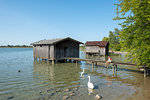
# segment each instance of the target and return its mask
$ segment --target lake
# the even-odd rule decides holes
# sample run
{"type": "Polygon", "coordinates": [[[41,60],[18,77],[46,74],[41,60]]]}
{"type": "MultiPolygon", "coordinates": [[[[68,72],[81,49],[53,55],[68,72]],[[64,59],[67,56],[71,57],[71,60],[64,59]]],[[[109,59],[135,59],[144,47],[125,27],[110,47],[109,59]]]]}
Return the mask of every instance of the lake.
{"type": "MultiPolygon", "coordinates": [[[[76,63],[56,63],[54,66],[50,63],[43,61],[37,61],[33,59],[33,48],[0,48],[0,100],[58,100],[62,99],[73,100],[93,100],[97,94],[102,97],[101,100],[150,100],[150,86],[149,88],[150,82],[150,77],[143,78],[143,73],[136,71],[137,66],[128,66],[118,65],[118,71],[114,72],[111,67],[113,65],[109,65],[110,68],[104,68],[104,65],[96,66],[92,69],[92,65],[84,62],[80,62],[77,66],[76,63]],[[91,82],[95,85],[94,91],[88,90],[87,84],[88,80],[88,76],[91,76],[91,82]],[[83,68],[85,68],[85,75],[81,77],[81,73],[83,68]],[[18,72],[19,69],[22,72],[18,72]]],[[[111,55],[113,61],[126,62],[123,54],[111,55]]],[[[92,57],[92,59],[107,59],[104,57],[92,57]]],[[[84,52],[80,51],[80,57],[85,58],[84,52]]]]}

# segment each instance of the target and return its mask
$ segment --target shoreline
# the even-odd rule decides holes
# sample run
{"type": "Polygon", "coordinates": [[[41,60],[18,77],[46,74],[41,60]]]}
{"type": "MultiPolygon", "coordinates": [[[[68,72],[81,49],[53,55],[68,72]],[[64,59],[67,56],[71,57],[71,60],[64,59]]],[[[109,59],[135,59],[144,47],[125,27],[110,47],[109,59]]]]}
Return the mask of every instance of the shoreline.
{"type": "Polygon", "coordinates": [[[118,54],[127,54],[128,52],[115,51],[109,51],[109,53],[118,54]]]}
{"type": "Polygon", "coordinates": [[[34,48],[32,47],[0,47],[1,48],[34,48]]]}

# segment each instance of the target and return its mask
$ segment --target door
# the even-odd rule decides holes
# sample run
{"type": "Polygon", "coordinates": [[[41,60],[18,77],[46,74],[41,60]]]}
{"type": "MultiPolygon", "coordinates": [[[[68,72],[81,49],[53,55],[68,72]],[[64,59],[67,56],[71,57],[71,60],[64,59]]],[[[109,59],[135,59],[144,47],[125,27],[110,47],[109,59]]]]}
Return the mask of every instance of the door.
{"type": "Polygon", "coordinates": [[[64,57],[67,57],[68,55],[68,47],[64,47],[64,57]]]}

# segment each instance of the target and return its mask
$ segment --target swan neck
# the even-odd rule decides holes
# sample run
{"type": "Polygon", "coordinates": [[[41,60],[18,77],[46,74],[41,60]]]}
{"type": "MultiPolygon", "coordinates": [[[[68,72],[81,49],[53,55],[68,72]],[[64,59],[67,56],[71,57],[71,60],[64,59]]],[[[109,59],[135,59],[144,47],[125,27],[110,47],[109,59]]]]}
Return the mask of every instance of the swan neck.
{"type": "Polygon", "coordinates": [[[89,78],[89,83],[90,81],[90,76],[89,78]]]}

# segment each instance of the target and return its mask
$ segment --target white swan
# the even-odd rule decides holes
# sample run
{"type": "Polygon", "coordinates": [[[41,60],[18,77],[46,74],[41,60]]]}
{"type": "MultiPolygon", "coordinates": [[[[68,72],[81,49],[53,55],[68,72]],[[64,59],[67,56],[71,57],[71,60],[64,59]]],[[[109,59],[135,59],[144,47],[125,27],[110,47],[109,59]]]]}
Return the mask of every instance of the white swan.
{"type": "Polygon", "coordinates": [[[81,76],[83,76],[85,74],[84,69],[83,67],[83,72],[81,72],[81,76]]]}
{"type": "Polygon", "coordinates": [[[88,76],[89,80],[88,84],[87,84],[89,89],[94,89],[94,87],[93,83],[90,82],[90,76],[88,76]]]}

